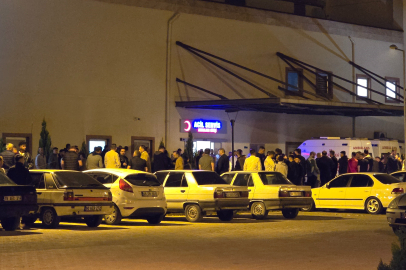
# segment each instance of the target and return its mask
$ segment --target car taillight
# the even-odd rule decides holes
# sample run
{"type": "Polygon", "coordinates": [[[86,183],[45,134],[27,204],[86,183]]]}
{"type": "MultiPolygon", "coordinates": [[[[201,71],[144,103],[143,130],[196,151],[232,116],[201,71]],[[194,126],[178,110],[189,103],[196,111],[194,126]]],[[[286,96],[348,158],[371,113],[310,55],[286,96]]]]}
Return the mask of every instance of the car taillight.
{"type": "Polygon", "coordinates": [[[241,191],[240,193],[240,197],[243,197],[248,198],[249,192],[247,191],[241,191]]]}
{"type": "Polygon", "coordinates": [[[214,192],[214,198],[225,198],[225,196],[223,190],[218,190],[214,192]]]}
{"type": "Polygon", "coordinates": [[[279,197],[290,197],[290,193],[288,191],[284,191],[280,190],[279,193],[279,197]]]}
{"type": "Polygon", "coordinates": [[[108,201],[112,201],[112,194],[109,190],[108,195],[108,201]]]}
{"type": "Polygon", "coordinates": [[[404,189],[402,188],[395,188],[392,190],[392,194],[403,194],[404,193],[404,189]]]}
{"type": "Polygon", "coordinates": [[[311,191],[305,191],[304,194],[305,197],[311,197],[312,193],[311,191]]]}
{"type": "Polygon", "coordinates": [[[74,201],[74,192],[72,191],[68,192],[65,192],[64,195],[64,201],[74,201]]]}
{"type": "Polygon", "coordinates": [[[122,179],[120,179],[119,182],[119,188],[124,191],[133,193],[133,190],[131,186],[126,182],[122,179]]]}

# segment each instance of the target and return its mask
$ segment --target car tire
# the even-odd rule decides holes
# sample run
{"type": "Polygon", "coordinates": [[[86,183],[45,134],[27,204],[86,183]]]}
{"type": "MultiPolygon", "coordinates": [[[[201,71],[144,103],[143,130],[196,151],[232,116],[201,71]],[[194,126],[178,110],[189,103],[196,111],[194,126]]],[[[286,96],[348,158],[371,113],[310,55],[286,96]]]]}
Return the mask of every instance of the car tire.
{"type": "Polygon", "coordinates": [[[202,220],[203,218],[203,214],[201,209],[199,205],[195,204],[191,204],[193,205],[187,205],[185,209],[185,213],[186,219],[190,222],[198,222],[202,220]]]}
{"type": "Polygon", "coordinates": [[[85,222],[86,223],[88,227],[93,227],[91,228],[97,227],[101,224],[103,219],[103,215],[96,215],[92,216],[89,216],[84,218],[85,222]]]}
{"type": "Polygon", "coordinates": [[[297,217],[299,212],[299,209],[293,208],[295,209],[283,209],[282,212],[283,216],[287,219],[293,219],[297,217]]]}
{"type": "Polygon", "coordinates": [[[310,206],[308,207],[304,207],[300,209],[301,211],[306,212],[311,212],[315,210],[316,209],[315,204],[313,199],[312,202],[310,206]]]}
{"type": "Polygon", "coordinates": [[[20,217],[11,217],[7,218],[2,218],[1,223],[2,226],[4,230],[9,231],[14,231],[19,227],[20,223],[20,217]]]}
{"type": "Polygon", "coordinates": [[[121,213],[119,209],[116,205],[114,205],[114,209],[112,213],[110,215],[106,215],[104,216],[104,220],[107,225],[116,225],[120,223],[122,219],[122,217],[121,213]]]}
{"type": "Polygon", "coordinates": [[[155,225],[161,223],[162,219],[163,221],[164,215],[157,215],[155,216],[154,216],[147,218],[147,220],[149,224],[153,224],[155,225]]]}
{"type": "Polygon", "coordinates": [[[234,215],[234,214],[233,210],[219,210],[221,211],[217,211],[217,215],[220,220],[223,221],[231,221],[233,219],[234,215]]]}
{"type": "Polygon", "coordinates": [[[21,223],[25,225],[26,226],[30,227],[31,226],[36,222],[37,218],[38,217],[27,216],[23,216],[25,217],[22,217],[21,223]]]}
{"type": "Polygon", "coordinates": [[[365,209],[367,213],[372,214],[379,214],[382,212],[383,208],[382,204],[379,199],[375,197],[370,197],[372,198],[368,198],[365,203],[365,209]]]}
{"type": "Polygon", "coordinates": [[[264,203],[262,202],[254,202],[251,206],[251,211],[252,217],[258,220],[262,220],[263,219],[268,215],[268,211],[267,211],[264,203]]]}
{"type": "Polygon", "coordinates": [[[54,209],[50,208],[47,208],[42,210],[41,215],[42,224],[46,227],[49,228],[55,228],[59,225],[60,221],[60,217],[57,214],[54,209]]]}

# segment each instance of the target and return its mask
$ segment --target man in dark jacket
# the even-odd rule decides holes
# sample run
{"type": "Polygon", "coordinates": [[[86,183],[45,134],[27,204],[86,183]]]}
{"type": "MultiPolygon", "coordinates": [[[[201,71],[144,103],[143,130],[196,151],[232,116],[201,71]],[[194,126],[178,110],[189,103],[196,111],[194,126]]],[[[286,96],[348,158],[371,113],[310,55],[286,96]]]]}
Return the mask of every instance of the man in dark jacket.
{"type": "Polygon", "coordinates": [[[79,171],[79,168],[83,166],[82,159],[81,161],[75,147],[76,146],[71,146],[71,147],[68,152],[65,153],[64,156],[61,161],[61,166],[63,170],[74,170],[79,171]]]}
{"type": "Polygon", "coordinates": [[[295,156],[297,157],[290,156],[289,159],[290,161],[288,167],[288,175],[287,177],[293,184],[298,185],[302,185],[302,174],[303,176],[302,168],[299,157],[295,156]]]}
{"type": "Polygon", "coordinates": [[[171,159],[167,156],[169,155],[165,154],[166,150],[164,146],[159,147],[159,150],[154,153],[153,162],[153,172],[161,171],[162,170],[166,170],[170,169],[171,165],[171,159]]]}
{"type": "Polygon", "coordinates": [[[331,150],[330,151],[330,157],[333,162],[333,167],[331,169],[331,178],[333,178],[337,175],[338,161],[335,155],[335,151],[331,150]]]}
{"type": "Polygon", "coordinates": [[[126,155],[124,154],[126,154],[126,150],[125,148],[121,148],[119,152],[119,156],[121,167],[122,168],[126,169],[128,167],[129,161],[126,155]]]}
{"type": "Polygon", "coordinates": [[[236,151],[237,155],[237,162],[235,166],[235,171],[243,171],[245,161],[246,157],[246,156],[242,154],[242,150],[240,149],[239,149],[236,151]]]}
{"type": "Polygon", "coordinates": [[[265,152],[265,148],[262,146],[260,146],[258,152],[256,156],[260,159],[261,162],[262,170],[265,170],[264,162],[266,158],[265,152]]]}
{"type": "Polygon", "coordinates": [[[368,150],[366,148],[364,151],[365,158],[364,159],[368,161],[369,165],[369,172],[372,172],[373,165],[373,161],[374,161],[371,155],[370,155],[368,150]]]}
{"type": "Polygon", "coordinates": [[[24,156],[25,163],[24,164],[27,169],[33,169],[34,167],[34,162],[29,152],[27,152],[27,146],[25,141],[21,141],[19,144],[19,150],[18,154],[24,156]]]}
{"type": "Polygon", "coordinates": [[[307,164],[306,160],[301,154],[301,148],[300,150],[299,148],[295,150],[294,153],[295,158],[299,158],[300,162],[302,176],[301,174],[301,183],[304,183],[306,174],[307,172],[307,164]]]}
{"type": "Polygon", "coordinates": [[[48,169],[59,169],[58,156],[58,148],[54,146],[52,154],[50,154],[48,161],[48,169]]]}
{"type": "Polygon", "coordinates": [[[348,172],[348,158],[345,151],[341,151],[340,154],[341,158],[338,161],[338,171],[339,175],[344,174],[348,172]]]}
{"type": "Polygon", "coordinates": [[[220,148],[219,151],[220,158],[218,160],[216,166],[216,171],[220,176],[223,172],[224,173],[229,171],[229,160],[226,154],[225,155],[225,150],[222,148],[220,148]]]}
{"type": "Polygon", "coordinates": [[[12,166],[9,170],[7,174],[8,177],[12,180],[18,185],[29,185],[32,183],[32,179],[29,173],[29,171],[24,165],[25,161],[24,156],[17,154],[15,157],[15,166],[12,166]]]}
{"type": "Polygon", "coordinates": [[[317,164],[319,168],[320,172],[320,176],[321,186],[322,186],[332,179],[331,175],[332,169],[334,166],[334,164],[332,160],[327,156],[327,152],[325,151],[322,152],[322,157],[318,160],[317,164]]]}
{"type": "Polygon", "coordinates": [[[1,155],[3,158],[3,168],[4,168],[6,172],[14,165],[15,165],[15,159],[14,157],[15,155],[13,151],[14,145],[10,143],[9,142],[6,146],[6,150],[0,153],[0,157],[1,155]]]}

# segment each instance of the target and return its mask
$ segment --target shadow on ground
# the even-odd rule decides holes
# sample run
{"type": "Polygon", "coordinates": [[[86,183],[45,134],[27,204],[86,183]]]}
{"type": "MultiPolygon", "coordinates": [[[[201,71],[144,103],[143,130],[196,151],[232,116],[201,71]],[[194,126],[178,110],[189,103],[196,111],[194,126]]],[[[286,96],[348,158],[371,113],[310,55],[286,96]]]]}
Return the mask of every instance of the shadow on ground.
{"type": "Polygon", "coordinates": [[[8,231],[3,231],[5,230],[0,229],[0,237],[13,236],[24,236],[29,235],[42,234],[41,232],[37,232],[28,230],[23,229],[25,230],[8,231]]]}
{"type": "MultiPolygon", "coordinates": [[[[115,226],[89,227],[85,224],[79,223],[61,223],[59,226],[54,229],[49,229],[52,230],[63,230],[82,231],[98,231],[117,230],[122,230],[127,228],[124,228],[115,226]]],[[[41,224],[42,223],[37,222],[30,226],[30,228],[41,229],[48,229],[41,224]]]]}
{"type": "MultiPolygon", "coordinates": [[[[239,215],[234,217],[231,221],[222,221],[216,216],[210,216],[204,217],[202,221],[196,223],[203,223],[216,224],[221,223],[225,224],[230,223],[234,224],[239,223],[243,224],[250,223],[270,222],[274,222],[278,220],[274,220],[270,219],[258,220],[252,219],[251,216],[248,217],[239,215]]],[[[163,220],[168,221],[176,221],[187,222],[186,218],[181,216],[168,216],[163,220]]]]}
{"type": "MultiPolygon", "coordinates": [[[[183,226],[187,226],[191,224],[172,223],[162,223],[162,222],[159,224],[150,224],[146,221],[138,220],[137,221],[133,220],[127,220],[129,219],[121,221],[121,223],[115,226],[120,226],[120,225],[124,226],[128,226],[147,227],[166,227],[183,226]]],[[[164,221],[172,221],[165,218],[164,221]]],[[[178,220],[181,221],[186,221],[186,219],[182,220],[178,220]]]]}

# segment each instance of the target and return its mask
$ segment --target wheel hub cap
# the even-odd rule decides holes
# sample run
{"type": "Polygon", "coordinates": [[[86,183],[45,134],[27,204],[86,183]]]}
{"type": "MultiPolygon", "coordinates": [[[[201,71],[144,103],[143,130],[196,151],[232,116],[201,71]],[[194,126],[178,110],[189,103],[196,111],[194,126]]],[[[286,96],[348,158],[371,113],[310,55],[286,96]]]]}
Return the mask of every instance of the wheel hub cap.
{"type": "Polygon", "coordinates": [[[373,199],[369,201],[367,206],[369,211],[371,212],[375,212],[377,211],[379,207],[379,202],[378,204],[377,200],[373,199]]]}

